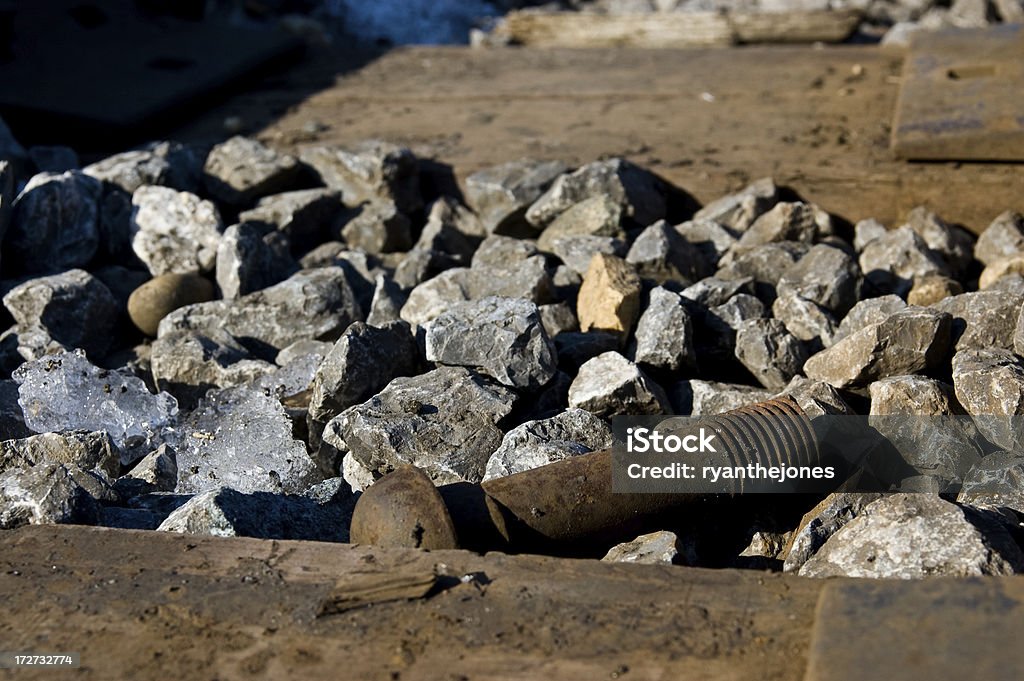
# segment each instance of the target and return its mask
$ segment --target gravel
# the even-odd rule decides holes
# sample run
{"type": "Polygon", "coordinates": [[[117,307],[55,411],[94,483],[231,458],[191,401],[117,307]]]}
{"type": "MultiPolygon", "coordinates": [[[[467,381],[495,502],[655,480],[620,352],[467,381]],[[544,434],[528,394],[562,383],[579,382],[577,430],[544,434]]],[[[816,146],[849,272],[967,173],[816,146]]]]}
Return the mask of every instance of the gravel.
{"type": "MultiPolygon", "coordinates": [[[[623,561],[780,568],[810,576],[919,577],[1014,573],[1023,565],[1006,513],[1022,510],[1019,418],[1024,416],[1024,222],[1014,212],[1001,215],[977,239],[922,207],[892,228],[866,220],[847,233],[844,222],[761,179],[692,213],[676,205],[674,187],[632,162],[612,157],[572,168],[558,161],[519,160],[462,177],[463,197],[442,191],[412,150],[383,141],[304,149],[298,159],[250,138],[234,138],[206,152],[169,142],[152,143],[74,170],[31,176],[16,196],[13,167],[24,168],[28,153],[0,162],[0,209],[7,325],[0,337],[0,523],[77,522],[221,535],[346,541],[355,494],[403,464],[420,465],[436,484],[472,483],[531,470],[611,446],[614,417],[680,414],[708,417],[780,395],[790,396],[811,416],[856,414],[883,436],[903,467],[888,492],[918,491],[877,497],[867,470],[826,498],[723,499],[707,506],[709,526],[724,527],[720,551],[681,560],[675,551],[694,544],[691,528],[673,526],[613,551],[623,561]]],[[[36,149],[36,160],[70,165],[68,150],[36,149]]]]}

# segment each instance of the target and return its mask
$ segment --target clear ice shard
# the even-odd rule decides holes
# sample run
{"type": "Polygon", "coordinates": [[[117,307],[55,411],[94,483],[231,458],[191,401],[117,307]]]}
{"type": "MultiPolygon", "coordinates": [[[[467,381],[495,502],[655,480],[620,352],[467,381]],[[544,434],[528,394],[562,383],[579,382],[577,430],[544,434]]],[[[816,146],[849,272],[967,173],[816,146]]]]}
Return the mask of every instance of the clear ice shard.
{"type": "Polygon", "coordinates": [[[22,365],[12,375],[19,384],[19,401],[28,427],[37,433],[62,432],[72,430],[105,431],[122,451],[122,462],[128,463],[149,453],[172,434],[178,411],[177,400],[167,393],[152,394],[141,379],[115,371],[102,369],[90,363],[81,351],[48,355],[22,365]]]}
{"type": "Polygon", "coordinates": [[[260,390],[244,387],[213,391],[181,422],[180,439],[176,446],[179,475],[178,493],[197,493],[220,487],[227,487],[243,493],[265,492],[290,494],[299,493],[321,480],[315,464],[306,452],[305,444],[292,438],[292,424],[279,401],[260,390]]]}

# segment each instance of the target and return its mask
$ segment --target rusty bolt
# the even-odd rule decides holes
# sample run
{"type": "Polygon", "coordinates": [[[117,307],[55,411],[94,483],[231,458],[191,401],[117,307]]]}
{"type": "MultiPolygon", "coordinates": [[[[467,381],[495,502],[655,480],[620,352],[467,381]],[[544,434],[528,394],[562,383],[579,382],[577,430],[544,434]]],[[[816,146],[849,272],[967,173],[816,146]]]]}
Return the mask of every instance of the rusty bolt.
{"type": "MultiPolygon", "coordinates": [[[[504,550],[508,552],[543,551],[556,547],[609,541],[612,537],[635,536],[660,518],[708,496],[704,493],[612,493],[612,450],[605,449],[475,485],[460,483],[435,488],[423,472],[407,465],[382,478],[363,493],[354,510],[350,535],[352,542],[390,546],[440,549],[504,550]]],[[[712,429],[725,445],[716,462],[737,467],[757,462],[764,466],[813,465],[819,460],[817,442],[809,419],[793,399],[785,397],[751,405],[719,415],[679,423],[682,429],[702,427],[712,429]]],[[[731,492],[759,491],[755,485],[738,483],[731,492]]],[[[669,420],[658,428],[673,426],[669,420]]]]}

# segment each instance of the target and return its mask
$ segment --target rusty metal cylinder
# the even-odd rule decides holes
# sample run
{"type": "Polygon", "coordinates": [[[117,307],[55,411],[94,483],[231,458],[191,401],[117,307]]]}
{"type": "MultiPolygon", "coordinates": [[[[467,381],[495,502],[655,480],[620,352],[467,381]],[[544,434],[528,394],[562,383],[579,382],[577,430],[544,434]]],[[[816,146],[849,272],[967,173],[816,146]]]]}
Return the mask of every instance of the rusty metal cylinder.
{"type": "MultiPolygon", "coordinates": [[[[423,548],[463,548],[475,550],[546,551],[554,547],[608,542],[620,536],[634,536],[666,516],[708,497],[708,489],[668,493],[615,493],[612,488],[614,459],[612,449],[605,449],[475,485],[463,482],[435,488],[424,473],[409,465],[396,470],[366,490],[355,507],[350,535],[354,543],[423,548]]],[[[818,446],[810,420],[792,398],[777,398],[715,416],[681,420],[675,425],[669,417],[658,426],[667,433],[686,432],[702,427],[713,432],[723,445],[714,457],[717,465],[812,466],[818,462],[818,446]]],[[[742,480],[716,491],[731,493],[766,491],[742,480]]]]}

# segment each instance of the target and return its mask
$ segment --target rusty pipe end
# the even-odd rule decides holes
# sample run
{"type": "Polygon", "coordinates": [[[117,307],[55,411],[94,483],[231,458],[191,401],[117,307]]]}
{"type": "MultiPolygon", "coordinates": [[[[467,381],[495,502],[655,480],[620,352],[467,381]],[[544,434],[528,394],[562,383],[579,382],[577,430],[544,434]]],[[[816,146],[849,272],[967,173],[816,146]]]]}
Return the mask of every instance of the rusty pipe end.
{"type": "Polygon", "coordinates": [[[357,502],[351,519],[350,542],[389,547],[412,548],[435,550],[459,548],[459,541],[451,515],[437,488],[424,471],[412,465],[405,465],[385,476],[366,489],[357,502]]]}

